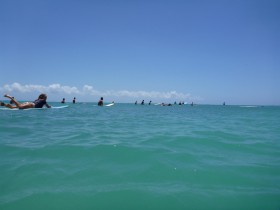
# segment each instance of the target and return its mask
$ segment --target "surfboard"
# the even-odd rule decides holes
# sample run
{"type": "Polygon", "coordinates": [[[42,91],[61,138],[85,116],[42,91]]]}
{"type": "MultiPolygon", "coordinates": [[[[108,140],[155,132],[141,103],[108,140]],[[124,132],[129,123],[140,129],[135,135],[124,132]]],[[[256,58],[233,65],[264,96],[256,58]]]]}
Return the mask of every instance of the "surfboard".
{"type": "Polygon", "coordinates": [[[7,108],[5,107],[1,107],[0,110],[4,110],[13,111],[20,110],[18,108],[14,109],[7,108]]]}
{"type": "Polygon", "coordinates": [[[22,110],[26,111],[29,110],[39,110],[54,109],[60,109],[69,107],[69,105],[64,105],[66,106],[53,106],[50,108],[42,107],[44,108],[35,108],[21,109],[17,109],[19,108],[12,109],[5,107],[1,107],[0,110],[7,110],[11,111],[22,110]]]}
{"type": "Polygon", "coordinates": [[[66,105],[62,106],[53,106],[50,108],[54,109],[57,109],[68,108],[69,106],[70,105],[66,105]]]}
{"type": "Polygon", "coordinates": [[[115,103],[111,103],[111,104],[104,105],[107,106],[110,107],[108,106],[113,106],[114,104],[115,103]]]}

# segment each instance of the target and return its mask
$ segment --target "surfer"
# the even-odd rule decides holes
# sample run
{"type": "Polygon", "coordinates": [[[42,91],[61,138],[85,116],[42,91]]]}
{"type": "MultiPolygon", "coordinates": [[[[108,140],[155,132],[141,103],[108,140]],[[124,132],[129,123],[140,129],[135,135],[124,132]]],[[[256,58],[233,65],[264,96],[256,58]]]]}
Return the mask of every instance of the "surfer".
{"type": "Polygon", "coordinates": [[[0,105],[12,109],[18,108],[19,109],[37,108],[42,108],[44,106],[48,107],[46,108],[51,108],[51,106],[46,102],[47,98],[47,95],[45,94],[40,94],[38,98],[33,102],[28,102],[20,103],[13,97],[9,95],[5,94],[4,97],[8,98],[16,105],[14,106],[10,104],[6,104],[2,102],[1,103],[0,105]]]}
{"type": "Polygon", "coordinates": [[[172,104],[170,102],[169,104],[161,103],[161,106],[172,106],[172,104]]]}
{"type": "Polygon", "coordinates": [[[137,105],[138,101],[137,103],[137,99],[135,102],[135,105],[137,105]]]}
{"type": "Polygon", "coordinates": [[[74,96],[73,100],[73,104],[77,103],[76,102],[76,98],[74,96]]]}
{"type": "Polygon", "coordinates": [[[103,97],[101,97],[98,103],[98,106],[103,106],[103,97]]]}
{"type": "Polygon", "coordinates": [[[151,102],[150,100],[149,105],[151,105],[152,101],[151,102]]]}
{"type": "Polygon", "coordinates": [[[65,103],[65,98],[63,98],[61,102],[61,103],[65,103]]]}
{"type": "Polygon", "coordinates": [[[144,105],[144,100],[142,100],[141,105],[144,105]]]}

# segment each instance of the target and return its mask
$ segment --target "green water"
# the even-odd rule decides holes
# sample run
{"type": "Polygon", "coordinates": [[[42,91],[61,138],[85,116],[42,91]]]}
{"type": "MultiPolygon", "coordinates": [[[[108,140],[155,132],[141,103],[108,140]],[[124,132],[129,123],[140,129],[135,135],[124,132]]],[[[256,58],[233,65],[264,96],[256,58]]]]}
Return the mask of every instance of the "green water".
{"type": "Polygon", "coordinates": [[[0,209],[113,209],[179,209],[202,210],[206,209],[247,210],[280,210],[280,107],[205,106],[175,106],[169,107],[127,104],[117,104],[111,107],[98,107],[91,103],[71,105],[66,109],[24,110],[12,111],[0,110],[0,209]]]}

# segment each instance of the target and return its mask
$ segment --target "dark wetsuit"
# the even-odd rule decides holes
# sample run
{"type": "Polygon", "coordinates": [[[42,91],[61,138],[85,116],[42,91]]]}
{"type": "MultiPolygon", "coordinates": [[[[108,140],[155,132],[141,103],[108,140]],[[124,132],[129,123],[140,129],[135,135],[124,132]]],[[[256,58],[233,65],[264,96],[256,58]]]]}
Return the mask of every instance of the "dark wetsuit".
{"type": "Polygon", "coordinates": [[[98,102],[98,106],[103,106],[103,100],[101,100],[98,102]]]}
{"type": "Polygon", "coordinates": [[[42,99],[38,99],[33,102],[35,105],[34,109],[35,108],[42,108],[45,104],[48,108],[51,107],[47,104],[46,100],[42,99]]]}

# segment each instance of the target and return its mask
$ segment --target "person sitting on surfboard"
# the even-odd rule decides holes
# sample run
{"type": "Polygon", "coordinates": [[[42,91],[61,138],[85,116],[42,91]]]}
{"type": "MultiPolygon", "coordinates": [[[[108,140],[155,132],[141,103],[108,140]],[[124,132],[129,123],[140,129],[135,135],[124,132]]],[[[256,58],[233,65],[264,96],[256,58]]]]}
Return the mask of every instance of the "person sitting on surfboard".
{"type": "Polygon", "coordinates": [[[103,106],[103,97],[101,97],[98,103],[98,106],[103,106]]]}
{"type": "Polygon", "coordinates": [[[61,102],[61,103],[65,103],[65,98],[63,98],[61,102]]]}
{"type": "Polygon", "coordinates": [[[48,107],[46,108],[51,108],[51,106],[46,102],[47,98],[47,95],[45,94],[40,94],[38,98],[33,102],[28,102],[20,103],[13,97],[9,95],[5,94],[4,97],[6,97],[13,101],[13,103],[16,105],[14,106],[10,104],[6,104],[2,102],[0,104],[2,106],[4,106],[8,108],[13,109],[17,108],[20,109],[37,108],[42,108],[44,106],[48,107]]]}

